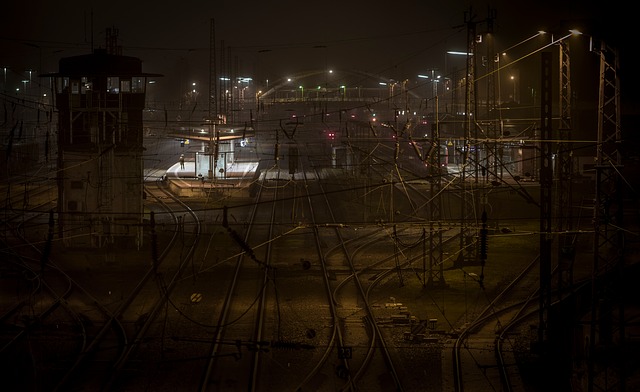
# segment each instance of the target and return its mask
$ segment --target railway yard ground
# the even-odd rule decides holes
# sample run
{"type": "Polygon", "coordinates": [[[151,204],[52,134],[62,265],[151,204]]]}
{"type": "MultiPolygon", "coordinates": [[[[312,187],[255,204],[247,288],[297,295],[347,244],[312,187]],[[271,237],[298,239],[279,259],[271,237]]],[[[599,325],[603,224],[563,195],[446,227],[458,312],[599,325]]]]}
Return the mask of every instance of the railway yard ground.
{"type": "MultiPolygon", "coordinates": [[[[537,253],[539,245],[539,221],[534,218],[510,222],[502,221],[490,230],[488,256],[484,265],[453,266],[458,242],[445,248],[443,280],[433,285],[425,284],[422,260],[399,269],[378,288],[373,305],[384,335],[401,358],[402,373],[422,373],[418,380],[431,380],[426,384],[407,382],[405,390],[437,391],[453,390],[450,347],[469,324],[537,253]]],[[[135,372],[166,379],[172,386],[181,378],[190,377],[190,363],[197,362],[198,358],[172,358],[172,353],[180,352],[184,355],[190,339],[206,339],[211,327],[197,330],[194,337],[187,332],[194,328],[190,320],[209,311],[205,287],[218,284],[219,270],[229,267],[214,254],[194,256],[183,279],[171,296],[170,305],[155,324],[162,324],[161,335],[148,337],[151,342],[141,350],[135,372]],[[204,265],[211,265],[211,259],[216,259],[216,269],[202,270],[204,265]]],[[[86,249],[67,249],[53,245],[50,258],[107,309],[116,310],[153,264],[151,241],[146,241],[140,249],[103,248],[98,252],[86,249]]],[[[321,272],[316,262],[305,263],[307,243],[301,242],[275,255],[274,261],[282,291],[280,301],[295,309],[302,320],[323,304],[312,298],[307,298],[306,292],[312,285],[321,285],[321,272]]],[[[10,357],[3,356],[3,369],[31,367],[28,363],[35,359],[40,363],[40,383],[45,384],[59,370],[57,361],[68,362],[65,354],[73,351],[74,340],[68,337],[75,332],[61,325],[48,323],[48,328],[35,330],[26,343],[17,347],[10,357]]],[[[543,390],[546,384],[537,377],[541,365],[530,350],[536,339],[536,324],[529,322],[510,335],[519,351],[508,357],[520,370],[526,390],[543,390]]],[[[198,179],[167,179],[175,193],[186,195],[191,207],[207,209],[207,194],[181,189],[200,186],[198,179]]],[[[586,233],[578,238],[580,252],[575,260],[574,279],[589,278],[592,260],[589,250],[592,234],[586,233]]],[[[218,247],[239,247],[220,226],[222,217],[218,211],[205,225],[204,231],[218,247]]],[[[303,328],[304,321],[288,333],[292,340],[313,347],[322,344],[321,332],[303,328]]],[[[120,321],[128,329],[135,330],[148,315],[144,302],[139,308],[129,310],[120,321]]],[[[393,225],[382,222],[376,227],[347,226],[342,229],[351,238],[367,232],[386,232],[391,237],[393,225]]],[[[8,308],[24,287],[12,286],[10,277],[4,275],[3,282],[2,308],[8,308]]],[[[250,199],[241,181],[234,186],[215,190],[228,199],[235,198],[238,204],[250,199]]],[[[347,311],[354,314],[343,317],[343,323],[363,323],[360,305],[356,300],[347,311]]],[[[156,227],[159,243],[170,236],[174,228],[160,223],[156,227]]],[[[281,391],[290,386],[285,379],[270,379],[281,391]]],[[[19,373],[10,372],[3,375],[19,385],[19,373]]],[[[293,375],[297,366],[288,355],[286,366],[293,375]]],[[[46,233],[29,232],[33,242],[46,237],[46,233]]],[[[337,268],[331,271],[331,279],[339,279],[344,272],[337,268]]],[[[320,330],[326,320],[320,319],[308,322],[320,330]]],[[[393,387],[391,380],[379,379],[379,385],[393,387]]],[[[366,259],[360,259],[355,268],[366,269],[366,259]]],[[[150,303],[161,291],[148,293],[150,303]]],[[[277,361],[278,351],[274,349],[270,355],[277,361]]],[[[326,380],[318,379],[318,385],[326,385],[326,380]]],[[[377,273],[369,270],[372,280],[377,273]]],[[[348,207],[342,213],[350,214],[348,207]]],[[[35,321],[24,320],[25,324],[35,321]]]]}

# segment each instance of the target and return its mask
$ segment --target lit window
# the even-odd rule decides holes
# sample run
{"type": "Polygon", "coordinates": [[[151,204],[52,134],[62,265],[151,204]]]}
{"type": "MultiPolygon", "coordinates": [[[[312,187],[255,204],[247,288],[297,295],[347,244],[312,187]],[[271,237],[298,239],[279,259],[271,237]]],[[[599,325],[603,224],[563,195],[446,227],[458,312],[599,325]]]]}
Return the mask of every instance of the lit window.
{"type": "Polygon", "coordinates": [[[144,93],[145,91],[145,79],[141,77],[133,77],[131,81],[131,89],[133,93],[144,93]]]}
{"type": "Polygon", "coordinates": [[[119,93],[119,77],[107,77],[107,90],[109,93],[113,93],[115,94],[119,93]]]}
{"type": "Polygon", "coordinates": [[[131,81],[129,80],[122,80],[121,83],[121,91],[124,92],[131,92],[131,81]]]}

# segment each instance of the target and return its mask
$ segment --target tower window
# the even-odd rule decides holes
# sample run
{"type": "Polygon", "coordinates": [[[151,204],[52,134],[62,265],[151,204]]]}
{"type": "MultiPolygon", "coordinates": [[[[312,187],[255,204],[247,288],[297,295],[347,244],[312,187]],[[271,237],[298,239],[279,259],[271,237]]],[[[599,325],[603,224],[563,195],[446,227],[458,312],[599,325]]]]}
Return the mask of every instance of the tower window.
{"type": "Polygon", "coordinates": [[[121,83],[121,91],[123,92],[127,92],[127,93],[131,91],[131,81],[129,80],[122,80],[121,83]]]}
{"type": "Polygon", "coordinates": [[[119,77],[107,77],[107,90],[109,93],[118,94],[120,89],[120,85],[119,77]]]}

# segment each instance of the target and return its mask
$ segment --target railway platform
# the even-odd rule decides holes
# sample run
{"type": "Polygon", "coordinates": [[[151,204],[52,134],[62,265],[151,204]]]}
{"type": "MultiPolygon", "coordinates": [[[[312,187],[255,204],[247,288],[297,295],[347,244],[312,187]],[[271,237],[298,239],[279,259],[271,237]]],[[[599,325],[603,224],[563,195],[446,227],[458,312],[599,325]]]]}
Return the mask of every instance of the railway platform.
{"type": "Polygon", "coordinates": [[[249,161],[243,162],[236,161],[229,165],[224,173],[218,173],[212,180],[196,174],[195,161],[185,161],[182,168],[180,163],[176,163],[167,170],[163,178],[168,184],[172,192],[179,196],[198,196],[203,193],[207,193],[212,190],[239,189],[249,185],[256,175],[258,167],[258,162],[249,161]]]}

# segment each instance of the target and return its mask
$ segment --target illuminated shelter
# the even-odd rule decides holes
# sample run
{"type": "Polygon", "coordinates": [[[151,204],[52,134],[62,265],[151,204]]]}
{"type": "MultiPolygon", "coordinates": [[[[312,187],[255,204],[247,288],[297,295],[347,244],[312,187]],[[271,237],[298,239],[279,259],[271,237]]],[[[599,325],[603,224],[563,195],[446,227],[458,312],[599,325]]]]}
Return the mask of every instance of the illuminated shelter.
{"type": "Polygon", "coordinates": [[[58,159],[57,163],[58,213],[58,233],[68,247],[99,247],[110,245],[129,247],[142,245],[143,197],[143,114],[147,78],[162,75],[142,73],[142,61],[136,58],[109,53],[105,50],[97,49],[91,54],[60,59],[58,73],[43,75],[54,79],[56,108],[58,112],[58,159]]]}

